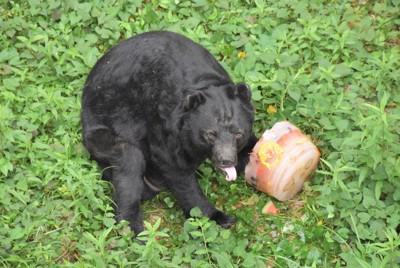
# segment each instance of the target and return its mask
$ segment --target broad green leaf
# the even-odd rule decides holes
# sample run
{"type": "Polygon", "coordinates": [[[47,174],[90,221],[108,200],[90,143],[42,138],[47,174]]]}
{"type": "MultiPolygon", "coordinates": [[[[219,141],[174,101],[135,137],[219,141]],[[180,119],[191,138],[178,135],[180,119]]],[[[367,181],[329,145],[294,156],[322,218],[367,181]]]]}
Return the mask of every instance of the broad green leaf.
{"type": "Polygon", "coordinates": [[[342,133],[343,132],[348,129],[349,124],[349,120],[345,119],[343,119],[335,121],[335,124],[338,130],[338,131],[342,133]]]}
{"type": "Polygon", "coordinates": [[[26,178],[22,179],[21,179],[17,182],[16,187],[18,189],[24,191],[28,190],[28,188],[27,181],[24,179],[26,178]]]}
{"type": "Polygon", "coordinates": [[[6,89],[14,90],[15,89],[20,85],[20,80],[17,78],[6,78],[4,79],[3,80],[3,84],[6,89]]]}
{"type": "Polygon", "coordinates": [[[301,96],[301,92],[299,88],[289,88],[288,90],[288,94],[291,98],[297,102],[299,101],[301,96]]]}
{"type": "Polygon", "coordinates": [[[8,174],[8,172],[13,170],[13,164],[8,159],[4,158],[0,158],[0,169],[1,173],[3,173],[6,177],[8,174]]]}
{"type": "Polygon", "coordinates": [[[359,219],[361,223],[366,223],[370,220],[371,216],[370,214],[363,212],[361,212],[357,214],[357,216],[359,219]]]}
{"type": "Polygon", "coordinates": [[[262,97],[261,92],[260,90],[253,90],[252,95],[252,100],[257,101],[259,101],[263,99],[263,95],[262,97]]]}
{"type": "Polygon", "coordinates": [[[16,227],[9,232],[9,239],[14,240],[20,239],[21,238],[27,235],[25,234],[23,229],[20,227],[18,226],[16,227]]]}
{"type": "Polygon", "coordinates": [[[283,54],[279,56],[279,66],[282,68],[288,67],[293,65],[297,62],[299,57],[297,55],[293,55],[283,54]]]}
{"type": "Polygon", "coordinates": [[[358,182],[359,186],[361,187],[362,184],[366,178],[368,173],[370,169],[368,168],[364,168],[362,169],[361,170],[359,175],[358,182]]]}
{"type": "Polygon", "coordinates": [[[393,199],[396,201],[400,201],[400,188],[398,188],[394,191],[393,195],[393,199]]]}
{"type": "Polygon", "coordinates": [[[380,180],[378,181],[377,182],[375,188],[375,199],[378,200],[379,200],[381,195],[382,191],[383,182],[380,180]]]}
{"type": "Polygon", "coordinates": [[[375,206],[376,205],[376,201],[374,196],[366,195],[364,195],[363,198],[363,202],[362,202],[365,208],[368,209],[372,206],[375,206]]]}
{"type": "Polygon", "coordinates": [[[103,217],[103,222],[106,227],[111,227],[116,223],[115,219],[106,217],[103,217]]]}
{"type": "Polygon", "coordinates": [[[193,208],[190,212],[190,215],[193,217],[197,218],[202,217],[202,213],[199,207],[197,207],[193,208]]]}
{"type": "Polygon", "coordinates": [[[204,255],[208,253],[207,249],[203,248],[199,248],[201,249],[197,249],[194,253],[194,254],[199,255],[204,255]]]}
{"type": "Polygon", "coordinates": [[[335,74],[339,77],[343,77],[348,75],[352,73],[353,72],[351,68],[350,68],[345,64],[338,64],[337,66],[336,64],[333,70],[335,74]]]}

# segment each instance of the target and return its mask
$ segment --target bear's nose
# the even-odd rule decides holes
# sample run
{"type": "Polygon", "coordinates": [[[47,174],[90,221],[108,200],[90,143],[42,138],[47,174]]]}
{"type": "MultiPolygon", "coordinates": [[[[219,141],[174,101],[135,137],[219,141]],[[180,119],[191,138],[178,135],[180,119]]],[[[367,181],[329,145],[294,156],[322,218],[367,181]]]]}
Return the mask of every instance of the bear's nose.
{"type": "Polygon", "coordinates": [[[219,161],[219,164],[223,167],[227,167],[236,165],[235,164],[235,162],[233,160],[227,159],[223,159],[219,161]]]}

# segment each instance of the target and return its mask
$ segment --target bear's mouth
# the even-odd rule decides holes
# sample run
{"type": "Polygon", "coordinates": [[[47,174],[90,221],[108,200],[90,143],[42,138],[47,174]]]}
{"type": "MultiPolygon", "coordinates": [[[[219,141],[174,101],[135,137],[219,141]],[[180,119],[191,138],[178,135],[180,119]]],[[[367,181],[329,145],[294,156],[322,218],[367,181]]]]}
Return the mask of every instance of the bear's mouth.
{"type": "Polygon", "coordinates": [[[232,181],[236,180],[237,174],[236,170],[234,166],[228,166],[226,167],[218,167],[218,169],[222,171],[225,175],[226,177],[224,178],[228,181],[232,181]]]}

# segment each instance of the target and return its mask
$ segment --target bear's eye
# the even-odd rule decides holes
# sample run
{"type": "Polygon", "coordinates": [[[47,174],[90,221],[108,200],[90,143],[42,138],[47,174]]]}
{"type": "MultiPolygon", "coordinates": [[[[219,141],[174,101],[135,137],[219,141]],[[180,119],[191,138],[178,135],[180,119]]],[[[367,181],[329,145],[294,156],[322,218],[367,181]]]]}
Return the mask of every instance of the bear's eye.
{"type": "Polygon", "coordinates": [[[241,132],[237,132],[236,137],[237,140],[239,140],[243,137],[244,133],[240,131],[241,132]]]}
{"type": "Polygon", "coordinates": [[[215,141],[216,137],[217,137],[215,132],[213,131],[209,131],[205,132],[205,137],[208,141],[212,142],[215,141]]]}

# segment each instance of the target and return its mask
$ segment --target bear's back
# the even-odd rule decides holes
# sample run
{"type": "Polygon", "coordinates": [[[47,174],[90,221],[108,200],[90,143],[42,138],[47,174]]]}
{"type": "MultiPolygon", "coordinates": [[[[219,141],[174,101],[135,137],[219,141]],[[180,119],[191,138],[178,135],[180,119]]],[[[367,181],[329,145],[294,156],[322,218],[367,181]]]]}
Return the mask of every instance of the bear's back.
{"type": "Polygon", "coordinates": [[[130,124],[145,125],[154,118],[157,119],[173,111],[183,100],[189,92],[215,86],[224,85],[232,83],[227,73],[212,55],[200,45],[181,35],[165,31],[154,31],[137,35],[120,43],[108,51],[95,65],[91,71],[85,84],[82,99],[82,120],[84,127],[91,124],[113,125],[113,126],[130,124]]]}
{"type": "Polygon", "coordinates": [[[230,81],[228,74],[225,71],[210,53],[200,45],[185,37],[175,33],[164,31],[156,31],[140,34],[122,42],[107,52],[94,66],[87,79],[84,91],[94,92],[114,90],[114,88],[118,88],[118,95],[122,91],[137,91],[142,101],[144,97],[160,93],[161,90],[168,90],[171,95],[175,89],[183,90],[187,87],[191,88],[196,87],[200,88],[208,85],[203,83],[207,80],[214,81],[220,81],[221,85],[230,81]]]}

